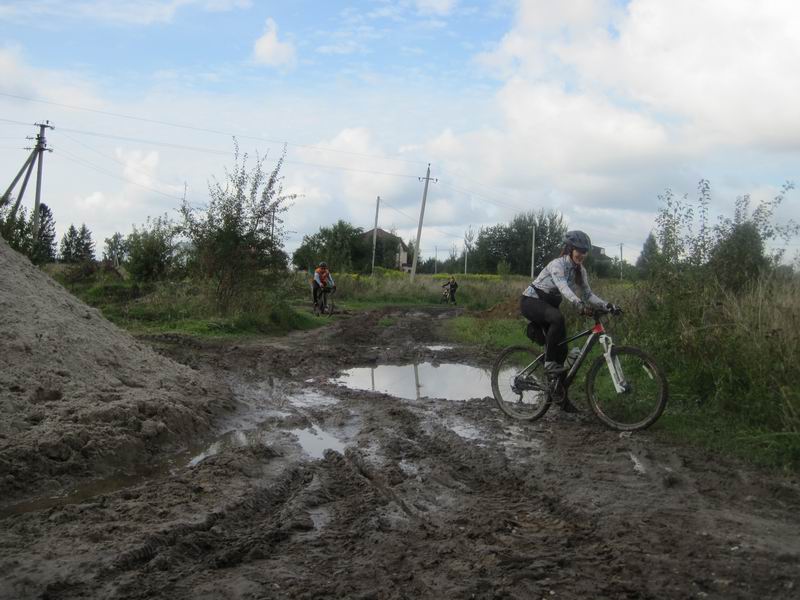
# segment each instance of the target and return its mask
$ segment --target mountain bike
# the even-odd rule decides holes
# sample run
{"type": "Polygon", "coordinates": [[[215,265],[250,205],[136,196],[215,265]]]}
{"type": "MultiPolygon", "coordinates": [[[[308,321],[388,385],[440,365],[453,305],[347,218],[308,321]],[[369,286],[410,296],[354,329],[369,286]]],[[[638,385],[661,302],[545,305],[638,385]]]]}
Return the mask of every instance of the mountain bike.
{"type": "Polygon", "coordinates": [[[336,288],[326,287],[320,289],[318,296],[318,302],[314,307],[314,314],[317,316],[323,315],[330,316],[334,313],[334,304],[333,295],[336,288]]]}
{"type": "Polygon", "coordinates": [[[443,303],[449,303],[451,299],[450,295],[450,291],[449,288],[444,288],[442,294],[440,298],[440,304],[443,303]]]}
{"type": "Polygon", "coordinates": [[[654,359],[640,349],[632,346],[614,346],[612,339],[606,332],[600,317],[614,313],[608,310],[592,310],[594,326],[564,341],[559,345],[566,345],[575,340],[588,337],[566,372],[557,377],[548,377],[545,373],[545,352],[541,353],[529,346],[514,346],[504,349],[495,360],[491,376],[493,395],[500,409],[514,419],[532,421],[541,418],[553,403],[564,402],[570,385],[598,340],[603,349],[603,354],[594,360],[586,377],[585,390],[588,403],[598,419],[610,428],[621,431],[633,431],[645,429],[654,423],[663,413],[668,397],[668,385],[665,375],[654,359]]]}

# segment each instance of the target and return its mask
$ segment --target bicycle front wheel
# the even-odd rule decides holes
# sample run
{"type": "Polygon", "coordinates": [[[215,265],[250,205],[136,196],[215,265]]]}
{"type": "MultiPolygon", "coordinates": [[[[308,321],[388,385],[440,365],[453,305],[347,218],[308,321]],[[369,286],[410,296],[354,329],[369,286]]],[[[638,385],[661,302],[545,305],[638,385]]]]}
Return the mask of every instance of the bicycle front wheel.
{"type": "Polygon", "coordinates": [[[612,360],[617,380],[622,390],[618,390],[605,356],[598,357],[592,365],[586,380],[587,399],[595,415],[610,428],[621,431],[632,431],[645,429],[654,423],[661,415],[666,405],[668,397],[668,387],[666,377],[653,359],[637,347],[612,347],[612,360]]]}
{"type": "Polygon", "coordinates": [[[524,346],[514,346],[502,351],[495,361],[491,376],[493,395],[500,409],[506,414],[514,419],[532,421],[542,417],[548,409],[551,401],[548,389],[548,383],[544,373],[544,356],[538,354],[533,348],[524,346]]]}

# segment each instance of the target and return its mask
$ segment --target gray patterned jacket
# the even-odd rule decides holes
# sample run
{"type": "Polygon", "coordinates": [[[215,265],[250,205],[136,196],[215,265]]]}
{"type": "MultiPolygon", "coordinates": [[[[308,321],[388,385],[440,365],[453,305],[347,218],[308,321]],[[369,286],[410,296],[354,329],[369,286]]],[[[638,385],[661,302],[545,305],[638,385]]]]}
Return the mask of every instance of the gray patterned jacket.
{"type": "Polygon", "coordinates": [[[598,308],[605,308],[607,302],[595,295],[590,288],[586,269],[582,267],[582,285],[578,284],[575,278],[576,266],[567,255],[552,260],[539,274],[533,283],[523,292],[524,296],[538,298],[536,288],[555,296],[564,296],[574,307],[579,308],[583,303],[598,308]]]}

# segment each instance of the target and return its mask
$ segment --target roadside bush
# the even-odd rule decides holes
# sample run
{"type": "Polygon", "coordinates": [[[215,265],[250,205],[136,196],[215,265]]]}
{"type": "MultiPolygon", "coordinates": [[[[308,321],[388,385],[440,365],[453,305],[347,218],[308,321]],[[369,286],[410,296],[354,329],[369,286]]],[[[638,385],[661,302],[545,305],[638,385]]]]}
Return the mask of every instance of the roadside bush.
{"type": "Polygon", "coordinates": [[[140,282],[153,281],[166,278],[172,271],[176,261],[175,226],[165,214],[155,219],[148,218],[145,226],[140,229],[134,227],[132,233],[127,237],[125,248],[127,252],[127,268],[133,278],[140,282]]]}
{"type": "Polygon", "coordinates": [[[286,150],[268,175],[263,169],[264,159],[257,159],[254,169],[247,169],[247,154],[240,158],[237,145],[235,149],[234,169],[226,172],[224,183],[216,181],[209,186],[210,201],[203,209],[195,208],[185,201],[181,207],[182,221],[180,230],[187,238],[191,245],[190,264],[195,274],[213,284],[217,309],[224,315],[231,311],[236,299],[263,276],[264,271],[274,274],[275,280],[285,275],[288,259],[283,249],[284,233],[282,215],[289,208],[288,203],[296,196],[283,194],[281,170],[286,150]]]}

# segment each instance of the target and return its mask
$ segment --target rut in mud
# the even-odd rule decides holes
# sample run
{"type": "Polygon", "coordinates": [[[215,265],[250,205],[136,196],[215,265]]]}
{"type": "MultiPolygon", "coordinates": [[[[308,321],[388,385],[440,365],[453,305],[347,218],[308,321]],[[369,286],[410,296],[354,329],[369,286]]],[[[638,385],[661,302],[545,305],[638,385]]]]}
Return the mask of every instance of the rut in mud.
{"type": "Polygon", "coordinates": [[[0,598],[434,598],[795,598],[800,560],[799,492],[795,481],[773,477],[691,449],[671,447],[651,431],[622,437],[585,416],[575,418],[553,411],[536,424],[510,422],[485,395],[492,354],[480,348],[446,345],[437,326],[456,311],[388,309],[337,320],[323,330],[293,334],[281,340],[211,344],[164,338],[147,340],[164,355],[229,385],[239,409],[217,422],[218,431],[169,456],[146,477],[98,482],[77,479],[62,499],[30,498],[24,503],[5,503],[0,521],[0,598]]]}

